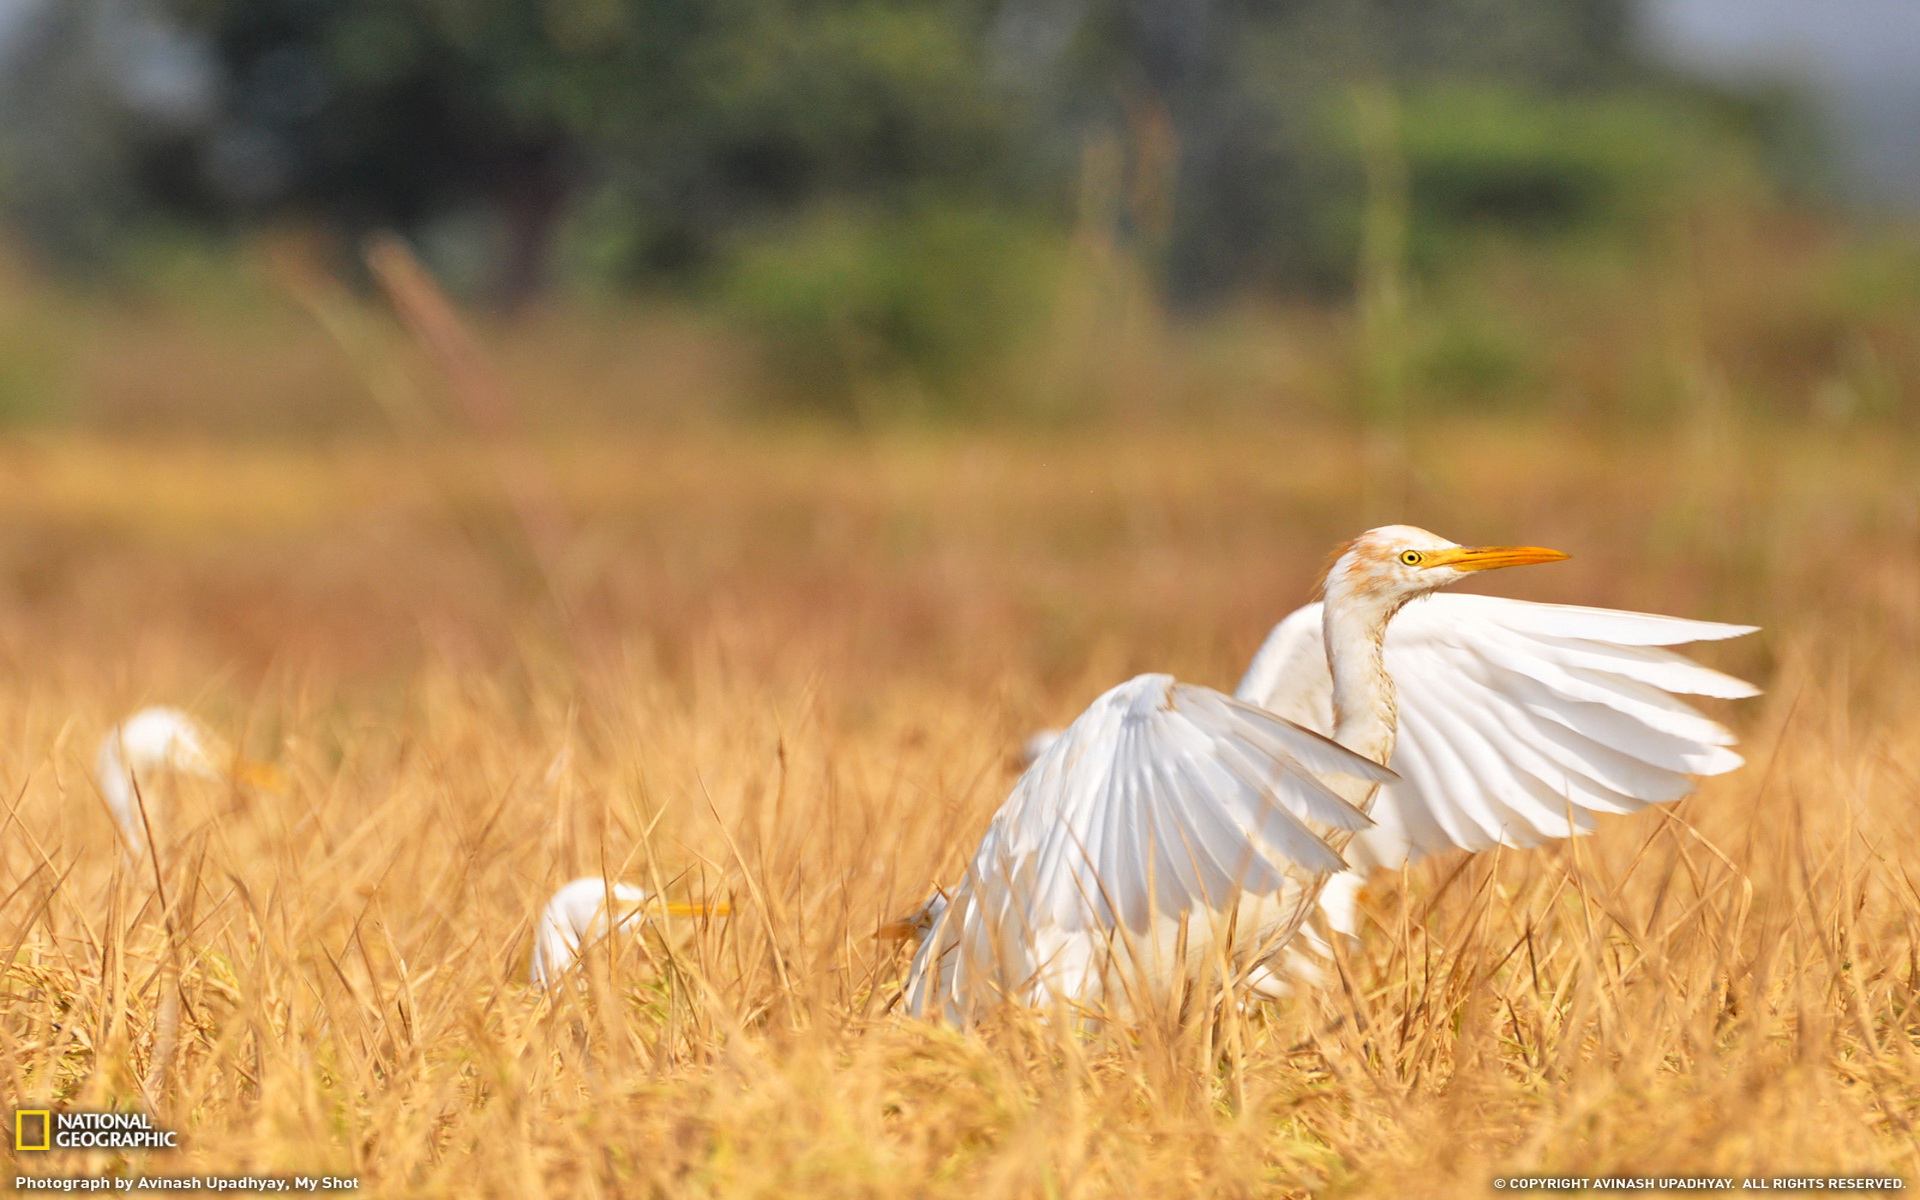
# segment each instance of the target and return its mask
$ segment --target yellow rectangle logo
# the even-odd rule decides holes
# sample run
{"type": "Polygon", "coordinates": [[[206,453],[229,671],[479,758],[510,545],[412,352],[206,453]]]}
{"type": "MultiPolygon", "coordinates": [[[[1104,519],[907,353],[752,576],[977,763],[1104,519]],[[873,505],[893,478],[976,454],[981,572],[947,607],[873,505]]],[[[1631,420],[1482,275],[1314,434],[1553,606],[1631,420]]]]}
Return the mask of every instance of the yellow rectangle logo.
{"type": "Polygon", "coordinates": [[[52,1130],[51,1110],[15,1110],[15,1151],[50,1149],[52,1130]]]}

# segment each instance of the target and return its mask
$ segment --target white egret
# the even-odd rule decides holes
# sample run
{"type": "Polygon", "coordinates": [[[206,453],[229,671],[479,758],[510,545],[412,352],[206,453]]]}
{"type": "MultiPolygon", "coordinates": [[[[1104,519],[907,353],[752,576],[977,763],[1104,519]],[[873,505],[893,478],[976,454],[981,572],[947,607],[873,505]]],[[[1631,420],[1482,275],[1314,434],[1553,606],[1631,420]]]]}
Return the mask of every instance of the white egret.
{"type": "Polygon", "coordinates": [[[1351,930],[1359,871],[1455,846],[1525,845],[1591,828],[1595,812],[1626,812],[1687,794],[1691,777],[1736,767],[1731,734],[1668,693],[1743,696],[1755,689],[1661,648],[1748,633],[1750,628],[1588,608],[1429,593],[1480,570],[1562,560],[1564,553],[1532,547],[1466,548],[1409,525],[1370,530],[1336,552],[1319,601],[1287,617],[1269,638],[1234,697],[1149,674],[1109,690],[1035,759],[993,821],[958,887],[934,897],[917,918],[927,931],[908,974],[907,1009],[964,1023],[1003,1000],[1127,1010],[1209,970],[1268,992],[1284,990],[1282,955],[1329,878],[1342,875],[1326,924],[1351,930]]]}
{"type": "Polygon", "coordinates": [[[129,857],[137,857],[145,848],[148,825],[158,833],[168,822],[168,814],[162,811],[154,784],[164,772],[213,781],[229,777],[261,787],[278,787],[278,771],[270,765],[241,759],[232,754],[221,739],[183,710],[156,705],[138,710],[104,737],[96,754],[95,781],[121,832],[129,857]]]}
{"type": "Polygon", "coordinates": [[[597,877],[579,877],[558,889],[544,908],[537,927],[530,965],[530,981],[536,988],[546,988],[576,966],[584,949],[609,934],[608,905],[616,916],[610,927],[617,934],[636,934],[656,915],[681,916],[728,915],[730,909],[723,902],[709,905],[660,902],[642,888],[597,877]]]}

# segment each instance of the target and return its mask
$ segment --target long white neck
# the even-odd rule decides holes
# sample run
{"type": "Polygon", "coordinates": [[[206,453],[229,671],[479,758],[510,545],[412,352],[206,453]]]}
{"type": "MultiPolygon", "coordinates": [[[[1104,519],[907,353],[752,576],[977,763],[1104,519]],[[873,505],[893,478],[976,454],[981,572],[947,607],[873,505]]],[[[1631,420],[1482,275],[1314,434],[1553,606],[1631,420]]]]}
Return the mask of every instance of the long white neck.
{"type": "Polygon", "coordinates": [[[97,785],[122,831],[128,854],[135,855],[142,849],[144,842],[141,819],[129,769],[121,752],[117,730],[104,740],[97,755],[95,771],[97,785]]]}
{"type": "Polygon", "coordinates": [[[1333,684],[1334,740],[1349,749],[1385,766],[1390,760],[1395,744],[1397,721],[1394,687],[1383,662],[1383,647],[1387,624],[1400,605],[1386,605],[1373,598],[1345,595],[1344,589],[1330,584],[1323,608],[1323,630],[1333,684]]]}

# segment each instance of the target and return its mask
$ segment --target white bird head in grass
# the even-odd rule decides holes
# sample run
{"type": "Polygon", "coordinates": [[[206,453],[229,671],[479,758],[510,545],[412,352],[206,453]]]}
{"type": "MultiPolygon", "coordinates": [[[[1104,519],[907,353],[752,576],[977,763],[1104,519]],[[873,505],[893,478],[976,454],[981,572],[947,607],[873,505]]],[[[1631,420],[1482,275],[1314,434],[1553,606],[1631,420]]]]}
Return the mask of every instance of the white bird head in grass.
{"type": "Polygon", "coordinates": [[[96,757],[95,780],[121,832],[130,856],[145,850],[148,830],[168,823],[153,783],[166,774],[213,781],[226,779],[269,790],[281,787],[280,773],[272,765],[239,758],[218,735],[178,708],[155,706],[139,710],[104,736],[96,757]]]}
{"type": "Polygon", "coordinates": [[[610,883],[599,876],[574,879],[559,889],[543,909],[535,936],[530,965],[530,981],[536,988],[546,988],[575,968],[586,948],[610,934],[635,935],[659,917],[726,916],[731,912],[726,903],[700,904],[676,903],[659,900],[644,889],[624,883],[610,883]]]}

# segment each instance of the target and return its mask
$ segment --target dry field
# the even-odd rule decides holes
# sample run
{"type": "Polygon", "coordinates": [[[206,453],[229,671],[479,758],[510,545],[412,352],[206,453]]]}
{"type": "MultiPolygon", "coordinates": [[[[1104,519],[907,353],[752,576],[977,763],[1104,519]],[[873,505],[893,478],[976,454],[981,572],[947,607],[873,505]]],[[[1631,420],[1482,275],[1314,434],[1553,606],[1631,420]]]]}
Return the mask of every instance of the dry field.
{"type": "Polygon", "coordinates": [[[1355,438],[1298,421],[1192,431],[846,434],[698,429],[545,441],[501,465],[481,447],[348,438],[320,447],[50,436],[0,445],[0,1088],[18,1103],[149,1107],[187,1148],[130,1162],[105,1154],[16,1161],[20,1170],[354,1174],[372,1196],[1482,1196],[1495,1173],[1920,1171],[1920,486],[1920,446],[1905,434],[1776,431],[1705,417],[1662,435],[1599,434],[1564,425],[1430,423],[1413,430],[1404,485],[1362,488],[1355,438]],[[872,932],[956,872],[1011,782],[1018,740],[1144,668],[1229,688],[1269,624],[1305,598],[1331,542],[1391,517],[1465,540],[1555,544],[1575,560],[1490,581],[1501,593],[1765,624],[1708,656],[1769,692],[1726,710],[1750,762],[1671,810],[1612,820],[1584,842],[1424,865],[1369,889],[1374,926],[1335,986],[1241,1020],[1074,1035],[1021,1019],[966,1036],[890,1012],[905,958],[872,932]],[[94,745],[120,714],[155,701],[186,705],[287,776],[279,793],[180,786],[158,798],[187,816],[160,870],[125,865],[88,772],[94,745]],[[733,915],[592,960],[582,989],[544,997],[525,986],[533,914],[564,879],[602,872],[733,905],[733,915]]]}

